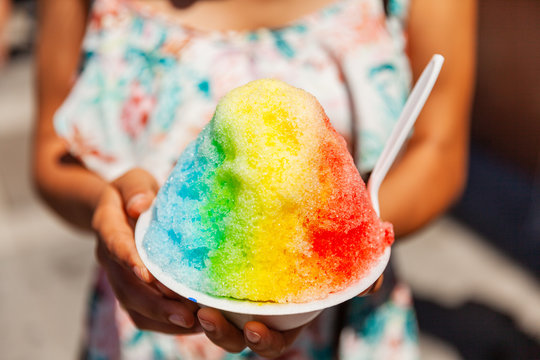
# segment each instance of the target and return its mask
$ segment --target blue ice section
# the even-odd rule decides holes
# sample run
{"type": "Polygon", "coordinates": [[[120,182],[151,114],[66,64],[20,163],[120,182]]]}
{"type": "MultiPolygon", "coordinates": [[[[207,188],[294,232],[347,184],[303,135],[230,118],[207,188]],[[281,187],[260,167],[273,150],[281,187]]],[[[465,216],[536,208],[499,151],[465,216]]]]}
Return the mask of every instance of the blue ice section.
{"type": "Polygon", "coordinates": [[[212,138],[212,122],[201,133],[198,138],[185,149],[168,179],[159,192],[155,201],[151,224],[143,240],[143,246],[149,259],[177,281],[192,288],[200,290],[210,290],[210,285],[203,274],[206,267],[210,250],[217,247],[216,238],[204,233],[212,229],[206,229],[201,221],[200,210],[208,201],[216,167],[223,162],[222,152],[217,150],[218,144],[212,138]]]}

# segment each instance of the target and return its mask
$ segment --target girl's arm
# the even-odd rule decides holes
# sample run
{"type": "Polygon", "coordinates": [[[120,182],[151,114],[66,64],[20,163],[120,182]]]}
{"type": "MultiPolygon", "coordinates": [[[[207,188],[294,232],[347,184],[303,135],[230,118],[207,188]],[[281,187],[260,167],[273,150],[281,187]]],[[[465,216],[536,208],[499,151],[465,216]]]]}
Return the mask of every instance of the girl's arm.
{"type": "Polygon", "coordinates": [[[35,186],[41,196],[54,210],[71,223],[86,229],[90,229],[91,217],[105,183],[100,177],[92,173],[71,158],[64,143],[56,134],[53,127],[53,115],[70,91],[79,63],[81,44],[88,14],[88,0],[71,1],[57,0],[42,0],[38,7],[38,16],[39,26],[37,46],[36,74],[37,104],[37,122],[35,127],[33,157],[33,169],[35,186]]]}
{"type": "Polygon", "coordinates": [[[197,306],[188,300],[177,297],[165,290],[159,290],[159,285],[150,275],[142,263],[135,248],[132,225],[139,214],[149,206],[157,190],[157,184],[151,175],[141,169],[134,169],[112,183],[108,183],[71,158],[64,143],[54,132],[52,116],[70,91],[79,61],[81,43],[86,23],[88,5],[87,1],[42,0],[39,5],[39,35],[37,53],[37,96],[38,110],[34,144],[34,182],[41,196],[52,208],[71,223],[87,229],[92,228],[97,235],[97,257],[107,275],[118,299],[139,328],[175,334],[191,333],[199,331],[194,325],[197,306]]]}
{"type": "Polygon", "coordinates": [[[474,80],[476,36],[476,0],[412,0],[408,27],[409,43],[408,49],[415,81],[434,53],[441,53],[446,59],[437,82],[417,121],[413,135],[408,143],[402,156],[389,173],[380,190],[381,215],[384,220],[392,222],[397,236],[405,235],[417,229],[442,212],[458,197],[463,188],[466,176],[468,145],[468,124],[474,80]]]}

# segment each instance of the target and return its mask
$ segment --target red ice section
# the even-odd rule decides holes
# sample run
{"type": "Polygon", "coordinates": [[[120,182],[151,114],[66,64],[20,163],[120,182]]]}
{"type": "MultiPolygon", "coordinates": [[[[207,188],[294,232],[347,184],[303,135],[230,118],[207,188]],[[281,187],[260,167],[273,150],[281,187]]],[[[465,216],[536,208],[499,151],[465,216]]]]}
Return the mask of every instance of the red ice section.
{"type": "Polygon", "coordinates": [[[330,125],[326,118],[326,124],[333,136],[324,140],[320,149],[323,160],[320,169],[320,180],[329,194],[326,203],[321,205],[314,221],[309,221],[309,225],[313,249],[319,256],[321,260],[321,266],[332,279],[332,286],[347,285],[361,277],[382,254],[387,246],[392,244],[394,237],[391,224],[382,222],[373,209],[364,183],[360,176],[348,151],[344,140],[330,125]]]}

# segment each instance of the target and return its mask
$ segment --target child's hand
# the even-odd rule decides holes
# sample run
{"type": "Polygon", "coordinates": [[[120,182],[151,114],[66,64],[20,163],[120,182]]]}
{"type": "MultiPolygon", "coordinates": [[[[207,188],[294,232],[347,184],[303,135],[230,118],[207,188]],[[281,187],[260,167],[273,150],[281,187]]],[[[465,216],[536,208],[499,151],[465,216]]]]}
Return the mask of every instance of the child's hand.
{"type": "Polygon", "coordinates": [[[262,323],[253,321],[246,323],[242,331],[226,320],[219,310],[211,308],[201,308],[197,314],[200,323],[208,338],[217,345],[230,352],[240,352],[247,346],[254,352],[263,357],[274,358],[283,354],[294,341],[304,326],[283,332],[271,330],[262,323]]]}
{"type": "Polygon", "coordinates": [[[146,171],[139,169],[130,171],[106,187],[101,197],[93,217],[92,226],[98,235],[97,252],[98,259],[106,273],[118,300],[127,311],[136,325],[140,329],[156,331],[172,334],[181,334],[199,332],[194,313],[198,310],[198,306],[188,300],[178,296],[174,300],[150,274],[142,262],[136,250],[134,238],[133,225],[141,213],[149,207],[158,189],[155,179],[146,171]]]}
{"type": "MultiPolygon", "coordinates": [[[[262,323],[253,321],[246,323],[242,331],[226,320],[222,314],[218,310],[211,308],[203,308],[198,311],[197,316],[200,324],[209,339],[217,345],[230,352],[240,352],[247,346],[254,352],[263,357],[273,358],[278,357],[284,353],[292,344],[301,331],[307,324],[301,327],[283,332],[271,330],[262,323]]],[[[383,281],[383,274],[372,285],[358,296],[364,296],[372,294],[379,290],[383,281]]]]}

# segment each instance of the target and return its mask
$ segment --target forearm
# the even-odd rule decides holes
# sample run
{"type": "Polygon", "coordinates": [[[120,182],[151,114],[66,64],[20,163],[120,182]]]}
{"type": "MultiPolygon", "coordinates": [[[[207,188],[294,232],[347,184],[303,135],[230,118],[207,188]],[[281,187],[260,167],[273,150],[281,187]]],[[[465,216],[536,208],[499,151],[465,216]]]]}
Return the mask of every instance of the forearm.
{"type": "MultiPolygon", "coordinates": [[[[0,0],[0,36],[5,36],[4,32],[11,14],[12,5],[11,0],[0,0]]],[[[2,38],[0,38],[0,41],[4,41],[8,39],[2,38]]]]}
{"type": "Polygon", "coordinates": [[[403,155],[389,173],[380,188],[379,197],[382,219],[392,222],[397,239],[418,229],[443,212],[455,201],[462,191],[466,177],[466,146],[460,143],[447,143],[427,140],[426,138],[410,141],[403,155]]]}
{"type": "Polygon", "coordinates": [[[35,187],[41,197],[56,213],[75,226],[85,229],[90,229],[91,219],[95,208],[106,183],[103,179],[86,169],[69,155],[62,140],[54,134],[39,134],[36,138],[34,152],[33,170],[35,187]]]}
{"type": "Polygon", "coordinates": [[[73,1],[55,0],[42,0],[38,6],[39,28],[36,55],[36,74],[37,118],[34,135],[33,164],[34,183],[39,194],[54,210],[71,223],[84,228],[89,228],[92,214],[105,183],[101,178],[86,169],[70,157],[65,144],[56,134],[53,127],[53,116],[71,89],[72,83],[79,61],[80,49],[86,23],[88,4],[86,0],[73,1]]]}
{"type": "Polygon", "coordinates": [[[461,89],[459,99],[455,99],[454,88],[448,92],[449,84],[444,82],[453,66],[441,73],[444,83],[436,85],[431,96],[419,117],[412,136],[382,184],[379,193],[382,219],[392,223],[397,237],[409,234],[424,225],[443,212],[455,201],[462,191],[466,179],[468,152],[468,124],[470,104],[470,96],[472,92],[472,80],[456,85],[456,89],[461,89]]]}
{"type": "Polygon", "coordinates": [[[405,235],[417,229],[447,209],[461,192],[466,178],[468,143],[468,126],[474,80],[476,37],[476,0],[437,0],[412,0],[408,27],[409,41],[408,53],[410,58],[414,79],[418,78],[431,57],[436,53],[442,54],[446,59],[436,84],[416,123],[414,132],[401,157],[396,163],[381,186],[379,195],[381,206],[381,217],[385,220],[392,222],[397,236],[405,235]]]}

